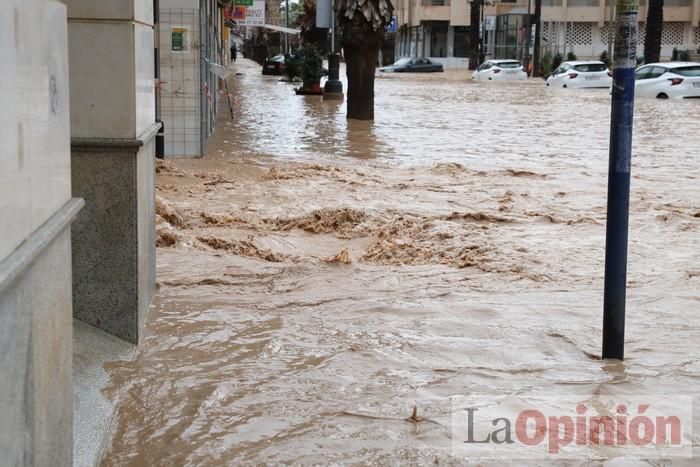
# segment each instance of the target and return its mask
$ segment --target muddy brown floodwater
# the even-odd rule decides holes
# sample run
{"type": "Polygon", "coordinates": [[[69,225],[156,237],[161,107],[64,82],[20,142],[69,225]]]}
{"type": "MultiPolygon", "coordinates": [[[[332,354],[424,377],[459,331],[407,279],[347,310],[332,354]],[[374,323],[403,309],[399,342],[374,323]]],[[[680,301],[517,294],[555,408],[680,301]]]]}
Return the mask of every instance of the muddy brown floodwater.
{"type": "Polygon", "coordinates": [[[146,338],[133,362],[112,362],[110,396],[119,400],[116,431],[103,466],[210,466],[264,464],[337,464],[412,465],[461,463],[450,454],[450,396],[460,394],[611,394],[700,395],[700,142],[698,102],[637,101],[634,134],[626,362],[600,362],[609,100],[606,91],[550,91],[540,81],[512,84],[474,84],[459,73],[421,76],[381,75],[376,82],[376,122],[345,122],[343,103],[293,95],[290,85],[260,75],[258,66],[239,61],[233,82],[236,119],[221,117],[206,159],[158,163],[158,296],[147,322],[146,338]],[[409,420],[414,406],[423,420],[409,420]]]}

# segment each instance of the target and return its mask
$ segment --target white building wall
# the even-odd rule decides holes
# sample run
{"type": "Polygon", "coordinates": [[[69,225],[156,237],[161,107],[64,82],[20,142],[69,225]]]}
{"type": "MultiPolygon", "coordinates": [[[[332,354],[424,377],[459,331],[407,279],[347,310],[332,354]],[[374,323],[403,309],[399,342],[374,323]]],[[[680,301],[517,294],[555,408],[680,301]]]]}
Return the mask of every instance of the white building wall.
{"type": "MultiPolygon", "coordinates": [[[[602,26],[594,22],[543,22],[542,46],[556,53],[565,54],[572,50],[580,59],[597,58],[604,51],[608,51],[609,22],[604,22],[602,26]]],[[[700,45],[700,32],[688,22],[674,22],[664,22],[662,33],[662,40],[661,55],[662,59],[670,59],[674,48],[681,50],[696,50],[700,45]]],[[[637,56],[642,57],[644,53],[645,33],[645,23],[641,21],[638,25],[638,35],[637,56]]]]}
{"type": "Polygon", "coordinates": [[[71,198],[70,176],[69,90],[67,56],[67,39],[64,7],[56,3],[37,0],[1,0],[0,5],[0,53],[2,68],[0,75],[0,100],[2,107],[0,114],[0,259],[4,259],[59,208],[71,198]]]}
{"type": "Polygon", "coordinates": [[[66,14],[65,6],[53,0],[0,0],[0,9],[0,184],[0,466],[57,466],[72,465],[71,260],[70,223],[83,203],[71,199],[69,112],[69,86],[66,14]]]}

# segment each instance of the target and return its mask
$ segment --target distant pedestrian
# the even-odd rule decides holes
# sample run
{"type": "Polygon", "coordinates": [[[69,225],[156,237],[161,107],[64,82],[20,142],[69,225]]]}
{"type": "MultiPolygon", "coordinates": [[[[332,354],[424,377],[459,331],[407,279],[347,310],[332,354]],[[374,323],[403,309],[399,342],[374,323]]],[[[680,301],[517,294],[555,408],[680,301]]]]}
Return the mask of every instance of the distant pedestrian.
{"type": "Polygon", "coordinates": [[[235,62],[237,58],[237,49],[236,44],[232,44],[231,49],[230,47],[231,59],[234,63],[235,62]]]}

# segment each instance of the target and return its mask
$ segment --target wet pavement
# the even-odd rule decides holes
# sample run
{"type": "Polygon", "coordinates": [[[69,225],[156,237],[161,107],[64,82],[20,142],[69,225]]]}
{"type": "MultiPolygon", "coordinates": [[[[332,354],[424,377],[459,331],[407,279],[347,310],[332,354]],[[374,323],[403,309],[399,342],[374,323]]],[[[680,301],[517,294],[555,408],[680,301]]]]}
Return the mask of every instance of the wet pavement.
{"type": "MultiPolygon", "coordinates": [[[[637,100],[634,133],[626,362],[600,362],[609,100],[606,90],[549,90],[538,79],[522,83],[471,83],[465,73],[378,76],[374,122],[347,122],[342,102],[293,95],[291,85],[260,74],[258,68],[245,60],[236,65],[241,75],[233,78],[236,119],[227,121],[223,113],[206,159],[163,162],[158,166],[158,298],[147,322],[147,336],[133,361],[110,363],[111,397],[119,400],[116,432],[103,466],[298,464],[424,465],[462,463],[450,453],[450,396],[462,394],[610,394],[699,395],[700,218],[698,102],[637,100]],[[415,407],[421,419],[410,419],[415,407]]],[[[521,465],[516,460],[484,463],[521,465]]]]}

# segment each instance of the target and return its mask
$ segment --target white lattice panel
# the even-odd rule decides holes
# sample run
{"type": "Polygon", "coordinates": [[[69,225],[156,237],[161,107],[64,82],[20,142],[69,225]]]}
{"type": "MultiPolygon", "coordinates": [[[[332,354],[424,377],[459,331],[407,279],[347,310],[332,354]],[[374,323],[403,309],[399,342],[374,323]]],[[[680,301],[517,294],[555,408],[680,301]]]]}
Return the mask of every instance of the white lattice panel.
{"type": "Polygon", "coordinates": [[[700,44],[700,27],[696,27],[695,30],[694,39],[694,43],[696,44],[700,44]]]}
{"type": "Polygon", "coordinates": [[[661,43],[664,45],[682,45],[684,41],[683,42],[684,30],[684,23],[680,22],[668,22],[663,24],[662,33],[662,38],[661,43]]]}
{"type": "Polygon", "coordinates": [[[610,24],[609,22],[605,22],[603,26],[600,29],[600,38],[602,43],[606,45],[608,44],[608,39],[610,31],[610,24]]]}
{"type": "Polygon", "coordinates": [[[572,24],[567,28],[566,41],[568,44],[577,45],[592,45],[592,27],[593,23],[585,22],[578,22],[572,24]]]}
{"type": "Polygon", "coordinates": [[[642,22],[641,21],[638,25],[638,31],[637,38],[638,46],[642,46],[645,42],[646,34],[646,23],[642,22]]]}

